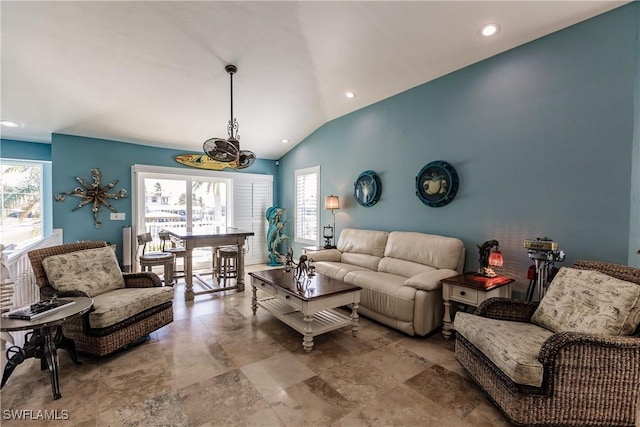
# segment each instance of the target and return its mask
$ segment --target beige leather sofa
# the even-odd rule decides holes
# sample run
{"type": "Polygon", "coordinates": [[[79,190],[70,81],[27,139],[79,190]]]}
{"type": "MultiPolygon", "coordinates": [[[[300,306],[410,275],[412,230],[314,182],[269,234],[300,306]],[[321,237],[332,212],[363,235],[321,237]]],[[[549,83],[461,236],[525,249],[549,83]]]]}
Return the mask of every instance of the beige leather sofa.
{"type": "Polygon", "coordinates": [[[362,287],[359,313],[410,335],[418,335],[423,336],[441,326],[443,315],[442,291],[440,280],[462,272],[465,258],[465,247],[460,239],[414,232],[390,232],[356,229],[344,229],[340,235],[336,249],[329,249],[307,254],[313,259],[318,273],[362,287]]]}

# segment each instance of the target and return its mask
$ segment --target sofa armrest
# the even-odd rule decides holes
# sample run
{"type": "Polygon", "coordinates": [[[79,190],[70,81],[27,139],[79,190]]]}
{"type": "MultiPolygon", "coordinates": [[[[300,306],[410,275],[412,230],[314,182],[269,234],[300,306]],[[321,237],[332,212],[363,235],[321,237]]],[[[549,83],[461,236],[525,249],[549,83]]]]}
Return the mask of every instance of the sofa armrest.
{"type": "Polygon", "coordinates": [[[336,249],[324,249],[326,250],[314,251],[306,255],[314,261],[325,261],[340,262],[341,260],[342,252],[336,249]]]}
{"type": "Polygon", "coordinates": [[[485,300],[477,309],[475,314],[481,316],[494,319],[503,320],[525,322],[529,322],[539,303],[526,302],[526,301],[513,300],[506,298],[495,297],[485,300]]]}
{"type": "Polygon", "coordinates": [[[125,287],[130,288],[162,287],[162,282],[158,275],[152,272],[141,272],[137,273],[133,273],[123,274],[125,282],[125,287]]]}
{"type": "Polygon", "coordinates": [[[634,336],[608,336],[570,332],[561,332],[551,336],[543,344],[538,357],[544,368],[543,386],[552,391],[556,377],[573,378],[577,381],[588,381],[590,391],[597,395],[597,390],[610,390],[617,389],[616,393],[620,396],[626,396],[633,392],[633,388],[640,384],[640,337],[634,336]]]}
{"type": "Polygon", "coordinates": [[[57,290],[49,285],[47,285],[40,288],[40,295],[41,299],[52,298],[50,297],[56,296],[61,298],[68,297],[89,297],[89,295],[84,292],[80,291],[68,291],[62,292],[57,290]]]}
{"type": "Polygon", "coordinates": [[[438,269],[420,273],[410,277],[403,283],[406,286],[412,287],[419,290],[430,291],[441,289],[441,280],[445,278],[454,276],[458,274],[455,270],[447,269],[438,269]]]}

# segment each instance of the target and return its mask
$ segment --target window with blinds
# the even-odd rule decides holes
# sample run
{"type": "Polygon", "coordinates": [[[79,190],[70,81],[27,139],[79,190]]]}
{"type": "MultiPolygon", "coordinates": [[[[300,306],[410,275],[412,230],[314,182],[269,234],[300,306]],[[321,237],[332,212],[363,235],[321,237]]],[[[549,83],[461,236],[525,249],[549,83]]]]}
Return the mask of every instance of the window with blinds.
{"type": "Polygon", "coordinates": [[[317,166],[295,171],[295,241],[300,243],[309,244],[318,244],[319,226],[319,203],[320,181],[320,167],[317,166]]]}

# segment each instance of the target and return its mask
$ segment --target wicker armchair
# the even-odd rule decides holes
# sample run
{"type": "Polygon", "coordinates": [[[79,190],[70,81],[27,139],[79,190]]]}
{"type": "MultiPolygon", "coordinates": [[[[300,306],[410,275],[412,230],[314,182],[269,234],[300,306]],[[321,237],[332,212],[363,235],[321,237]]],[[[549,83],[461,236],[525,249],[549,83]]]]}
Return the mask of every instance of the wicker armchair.
{"type": "MultiPolygon", "coordinates": [[[[65,336],[74,340],[77,350],[97,356],[103,356],[127,347],[173,320],[173,310],[172,306],[173,288],[165,288],[154,291],[148,288],[162,287],[162,283],[157,275],[151,272],[122,274],[124,281],[124,288],[109,292],[109,298],[94,297],[94,307],[87,315],[64,323],[62,327],[65,336]],[[127,304],[133,301],[137,303],[137,309],[127,308],[136,314],[112,324],[104,320],[100,327],[92,327],[92,316],[96,316],[101,312],[109,316],[111,312],[116,311],[119,307],[109,307],[108,304],[127,304]],[[113,293],[123,292],[119,297],[113,293]],[[100,303],[107,306],[97,307],[100,303]],[[140,304],[145,308],[140,311],[140,304]]],[[[57,294],[59,297],[90,296],[81,291],[69,291],[61,292],[52,287],[42,262],[48,257],[92,249],[107,247],[106,241],[88,241],[43,248],[32,251],[28,254],[42,298],[47,298],[57,294]]]]}
{"type": "MultiPolygon", "coordinates": [[[[461,333],[456,333],[455,357],[502,412],[515,424],[531,426],[632,426],[640,419],[640,325],[631,336],[610,336],[570,332],[554,333],[544,341],[537,359],[542,365],[542,384],[538,387],[516,383],[461,333]]],[[[537,304],[498,298],[485,301],[476,312],[476,316],[503,321],[530,323],[537,304]]],[[[573,268],[599,271],[613,277],[640,285],[640,269],[600,262],[578,261],[573,268]]]]}

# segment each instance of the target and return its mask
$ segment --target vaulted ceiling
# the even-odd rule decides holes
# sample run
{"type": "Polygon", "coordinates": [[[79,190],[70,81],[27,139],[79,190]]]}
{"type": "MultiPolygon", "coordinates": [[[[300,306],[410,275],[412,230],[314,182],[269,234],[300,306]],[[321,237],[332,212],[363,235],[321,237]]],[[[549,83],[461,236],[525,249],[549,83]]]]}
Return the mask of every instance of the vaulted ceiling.
{"type": "Polygon", "coordinates": [[[4,1],[0,2],[1,68],[0,119],[18,123],[16,128],[0,127],[1,138],[50,143],[52,133],[62,133],[200,152],[206,138],[227,136],[226,126],[230,116],[229,76],[223,68],[231,62],[239,67],[234,79],[234,114],[239,122],[240,148],[254,151],[259,158],[277,159],[326,122],[456,70],[625,4],[627,1],[378,1],[364,2],[294,1],[222,2],[218,1],[132,2],[44,2],[4,1]],[[490,38],[479,36],[479,28],[490,21],[500,25],[500,33],[490,38]],[[357,94],[352,100],[343,95],[347,90],[357,94]]]}

